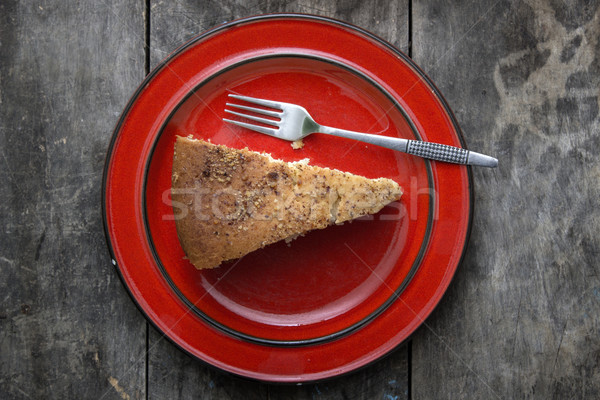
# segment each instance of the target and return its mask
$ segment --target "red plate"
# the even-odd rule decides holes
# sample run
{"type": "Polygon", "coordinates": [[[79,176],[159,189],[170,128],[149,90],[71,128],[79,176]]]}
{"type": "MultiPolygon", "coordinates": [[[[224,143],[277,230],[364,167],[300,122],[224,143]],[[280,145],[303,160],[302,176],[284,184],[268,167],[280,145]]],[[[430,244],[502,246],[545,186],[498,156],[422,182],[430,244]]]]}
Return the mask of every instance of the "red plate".
{"type": "Polygon", "coordinates": [[[375,360],[397,347],[424,321],[443,295],[462,257],[468,237],[472,208],[472,187],[469,167],[433,162],[359,142],[318,134],[306,138],[302,150],[293,150],[290,143],[222,123],[228,92],[304,105],[321,124],[371,133],[464,146],[458,126],[438,91],[412,61],[381,39],[347,24],[319,17],[300,15],[269,15],[231,22],[193,39],[160,64],[140,86],[121,117],[112,141],[105,168],[103,207],[108,244],[125,286],[148,319],[171,340],[191,355],[237,375],[268,381],[289,382],[313,381],[346,373],[375,360]],[[396,180],[406,191],[401,200],[383,209],[379,214],[307,234],[288,245],[277,243],[213,270],[197,271],[186,259],[177,239],[170,193],[170,179],[175,135],[190,135],[233,147],[264,151],[288,162],[308,158],[311,163],[375,178],[383,176],[396,180]]]}

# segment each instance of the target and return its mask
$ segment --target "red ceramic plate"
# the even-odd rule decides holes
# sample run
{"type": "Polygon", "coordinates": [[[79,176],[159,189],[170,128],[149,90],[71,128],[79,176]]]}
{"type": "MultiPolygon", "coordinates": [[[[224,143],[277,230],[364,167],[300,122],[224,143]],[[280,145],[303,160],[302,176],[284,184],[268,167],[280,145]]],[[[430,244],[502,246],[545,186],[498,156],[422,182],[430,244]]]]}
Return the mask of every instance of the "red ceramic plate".
{"type": "Polygon", "coordinates": [[[105,168],[103,205],[108,244],[125,286],[148,319],[173,342],[191,355],[229,372],[258,380],[285,382],[315,381],[349,372],[374,361],[398,346],[424,321],[443,295],[462,257],[468,237],[472,208],[472,187],[468,167],[433,162],[359,142],[318,134],[306,138],[304,148],[296,151],[286,142],[222,123],[228,93],[236,93],[304,105],[321,124],[370,133],[464,146],[457,124],[438,91],[412,61],[381,39],[348,24],[318,17],[302,15],[269,15],[231,22],[195,38],[162,62],[140,86],[121,117],[112,141],[105,168]],[[309,158],[311,163],[375,178],[386,177],[396,180],[406,191],[401,200],[384,208],[379,214],[307,234],[288,245],[280,242],[212,270],[198,271],[186,260],[177,238],[170,188],[174,139],[177,135],[208,139],[215,143],[271,153],[274,157],[289,161],[309,158]]]}

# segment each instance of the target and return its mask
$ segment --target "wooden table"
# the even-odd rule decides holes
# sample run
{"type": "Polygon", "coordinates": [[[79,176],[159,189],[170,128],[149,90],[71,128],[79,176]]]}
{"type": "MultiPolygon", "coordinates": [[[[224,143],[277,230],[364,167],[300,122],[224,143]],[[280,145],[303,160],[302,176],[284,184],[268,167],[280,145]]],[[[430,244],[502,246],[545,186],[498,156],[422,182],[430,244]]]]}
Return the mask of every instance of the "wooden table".
{"type": "Polygon", "coordinates": [[[598,2],[541,0],[517,1],[331,1],[318,0],[226,2],[181,0],[174,1],[50,0],[46,1],[0,1],[0,299],[0,398],[70,399],[287,398],[434,399],[457,398],[600,398],[600,124],[598,99],[600,83],[600,11],[598,2]],[[467,255],[441,304],[407,343],[382,360],[351,375],[315,384],[299,386],[276,386],[236,379],[186,356],[150,326],[127,295],[110,260],[105,242],[100,206],[102,169],[112,130],[129,97],[152,67],[188,38],[234,18],[270,12],[305,12],[338,18],[374,32],[411,56],[436,82],[456,114],[469,147],[499,157],[498,169],[474,169],[476,211],[467,255]]]}

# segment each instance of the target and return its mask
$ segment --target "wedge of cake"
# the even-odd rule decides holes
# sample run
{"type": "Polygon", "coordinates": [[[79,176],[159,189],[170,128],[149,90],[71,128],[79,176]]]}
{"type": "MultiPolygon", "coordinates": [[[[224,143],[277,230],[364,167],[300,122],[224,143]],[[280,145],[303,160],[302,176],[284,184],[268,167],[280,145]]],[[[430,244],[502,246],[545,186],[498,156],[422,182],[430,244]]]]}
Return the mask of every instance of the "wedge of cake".
{"type": "Polygon", "coordinates": [[[243,149],[234,149],[191,138],[176,137],[172,176],[172,199],[177,232],[182,247],[190,262],[198,269],[215,268],[225,261],[238,258],[272,243],[282,240],[290,240],[311,230],[320,229],[366,215],[376,213],[389,203],[399,199],[403,191],[395,181],[385,178],[371,179],[338,170],[309,165],[305,162],[286,162],[274,159],[270,155],[243,149]]]}

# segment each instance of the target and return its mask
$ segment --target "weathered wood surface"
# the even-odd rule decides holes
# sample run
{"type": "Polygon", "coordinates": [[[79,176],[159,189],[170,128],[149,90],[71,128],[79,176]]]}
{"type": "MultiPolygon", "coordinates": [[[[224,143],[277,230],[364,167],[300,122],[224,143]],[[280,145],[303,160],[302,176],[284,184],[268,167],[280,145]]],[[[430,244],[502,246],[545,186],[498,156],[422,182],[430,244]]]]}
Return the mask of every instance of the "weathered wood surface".
{"type": "Polygon", "coordinates": [[[599,160],[600,12],[597,2],[562,2],[552,0],[438,2],[321,0],[224,2],[204,1],[53,1],[36,2],[0,1],[0,220],[3,228],[0,232],[0,398],[184,399],[189,398],[365,398],[401,399],[490,398],[600,398],[600,280],[599,276],[600,172],[599,160]],[[125,103],[148,69],[186,40],[218,24],[240,17],[276,11],[313,13],[345,20],[378,34],[410,54],[438,85],[456,114],[470,148],[499,156],[498,170],[474,169],[476,200],[473,231],[467,255],[442,303],[408,343],[382,360],[354,374],[309,386],[274,386],[237,379],[191,359],[149,327],[119,282],[105,247],[99,203],[102,168],[111,131],[125,103]]]}
{"type": "Polygon", "coordinates": [[[414,2],[413,58],[431,75],[453,108],[471,148],[499,156],[498,170],[474,169],[476,205],[472,235],[466,258],[441,306],[413,338],[412,391],[413,399],[474,398],[600,399],[600,160],[599,156],[600,128],[598,97],[600,93],[600,11],[598,2],[578,1],[491,1],[414,2]]]}
{"type": "Polygon", "coordinates": [[[138,362],[146,347],[146,323],[124,290],[110,262],[104,238],[100,206],[101,180],[105,154],[117,117],[144,74],[144,31],[143,4],[132,2],[83,0],[78,2],[57,0],[40,2],[0,1],[0,183],[0,361],[0,399],[76,399],[119,398],[118,392],[127,393],[133,398],[145,398],[145,356],[138,369],[138,362]]]}

